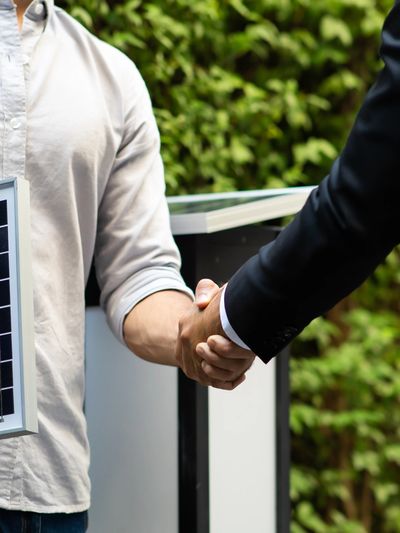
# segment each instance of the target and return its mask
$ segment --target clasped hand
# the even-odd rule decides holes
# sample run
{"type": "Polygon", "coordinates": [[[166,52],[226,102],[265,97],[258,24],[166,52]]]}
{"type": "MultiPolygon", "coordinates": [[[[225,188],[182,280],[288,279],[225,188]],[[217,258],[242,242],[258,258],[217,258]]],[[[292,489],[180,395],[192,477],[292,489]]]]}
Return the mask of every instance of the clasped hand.
{"type": "Polygon", "coordinates": [[[176,359],[179,366],[188,377],[204,385],[226,390],[233,390],[245,380],[245,374],[254,361],[255,355],[250,351],[244,349],[227,339],[221,325],[219,310],[222,289],[211,280],[203,279],[197,285],[195,302],[190,311],[184,314],[179,321],[179,330],[176,353],[176,359]]]}

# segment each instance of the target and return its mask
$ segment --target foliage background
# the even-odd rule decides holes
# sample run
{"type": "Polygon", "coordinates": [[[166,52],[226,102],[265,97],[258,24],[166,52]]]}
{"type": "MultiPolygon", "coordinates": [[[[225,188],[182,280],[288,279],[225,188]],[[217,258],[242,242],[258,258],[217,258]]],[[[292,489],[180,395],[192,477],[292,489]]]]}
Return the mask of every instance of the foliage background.
{"type": "MultiPolygon", "coordinates": [[[[378,60],[379,34],[392,0],[94,0],[63,0],[62,5],[92,31],[129,55],[136,63],[148,84],[161,132],[168,190],[170,194],[315,184],[326,174],[345,141],[357,110],[380,65],[378,60]]],[[[398,251],[394,251],[385,263],[363,287],[309,327],[293,348],[291,425],[293,434],[292,500],[293,504],[292,532],[383,533],[400,532],[400,435],[399,308],[400,264],[398,251]]]]}

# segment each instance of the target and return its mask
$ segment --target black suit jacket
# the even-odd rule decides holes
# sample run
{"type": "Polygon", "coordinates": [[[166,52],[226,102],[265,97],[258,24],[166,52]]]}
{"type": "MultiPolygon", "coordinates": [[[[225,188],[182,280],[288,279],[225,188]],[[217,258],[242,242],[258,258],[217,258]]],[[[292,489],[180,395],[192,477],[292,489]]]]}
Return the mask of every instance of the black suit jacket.
{"type": "Polygon", "coordinates": [[[266,362],[279,352],[314,318],[324,312],[362,283],[400,240],[400,1],[396,1],[384,24],[382,35],[381,57],[384,62],[384,67],[375,84],[369,92],[358,115],[343,152],[319,187],[313,191],[304,208],[272,244],[265,246],[238,271],[229,282],[225,294],[225,306],[230,323],[240,337],[266,362]]]}

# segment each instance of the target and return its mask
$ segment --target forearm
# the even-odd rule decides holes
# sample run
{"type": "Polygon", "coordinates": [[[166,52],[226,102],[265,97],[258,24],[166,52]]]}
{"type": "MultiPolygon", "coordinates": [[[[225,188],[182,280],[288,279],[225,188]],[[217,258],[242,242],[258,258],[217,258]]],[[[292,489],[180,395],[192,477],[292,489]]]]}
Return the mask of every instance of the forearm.
{"type": "Polygon", "coordinates": [[[138,356],[150,362],[168,365],[177,366],[175,355],[179,318],[194,306],[191,300],[186,294],[173,290],[167,290],[154,293],[137,304],[126,317],[124,324],[124,336],[129,349],[138,356]]]}

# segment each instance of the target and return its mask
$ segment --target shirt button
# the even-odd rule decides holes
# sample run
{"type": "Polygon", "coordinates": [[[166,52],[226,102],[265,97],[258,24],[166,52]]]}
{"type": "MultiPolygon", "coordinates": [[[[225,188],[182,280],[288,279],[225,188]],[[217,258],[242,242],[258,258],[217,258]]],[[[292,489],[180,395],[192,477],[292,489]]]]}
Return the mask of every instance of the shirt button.
{"type": "Polygon", "coordinates": [[[15,117],[10,120],[10,127],[13,129],[18,129],[21,125],[21,121],[17,118],[15,117]]]}
{"type": "Polygon", "coordinates": [[[44,7],[42,3],[38,3],[35,7],[34,10],[35,14],[40,15],[43,13],[44,7]]]}

